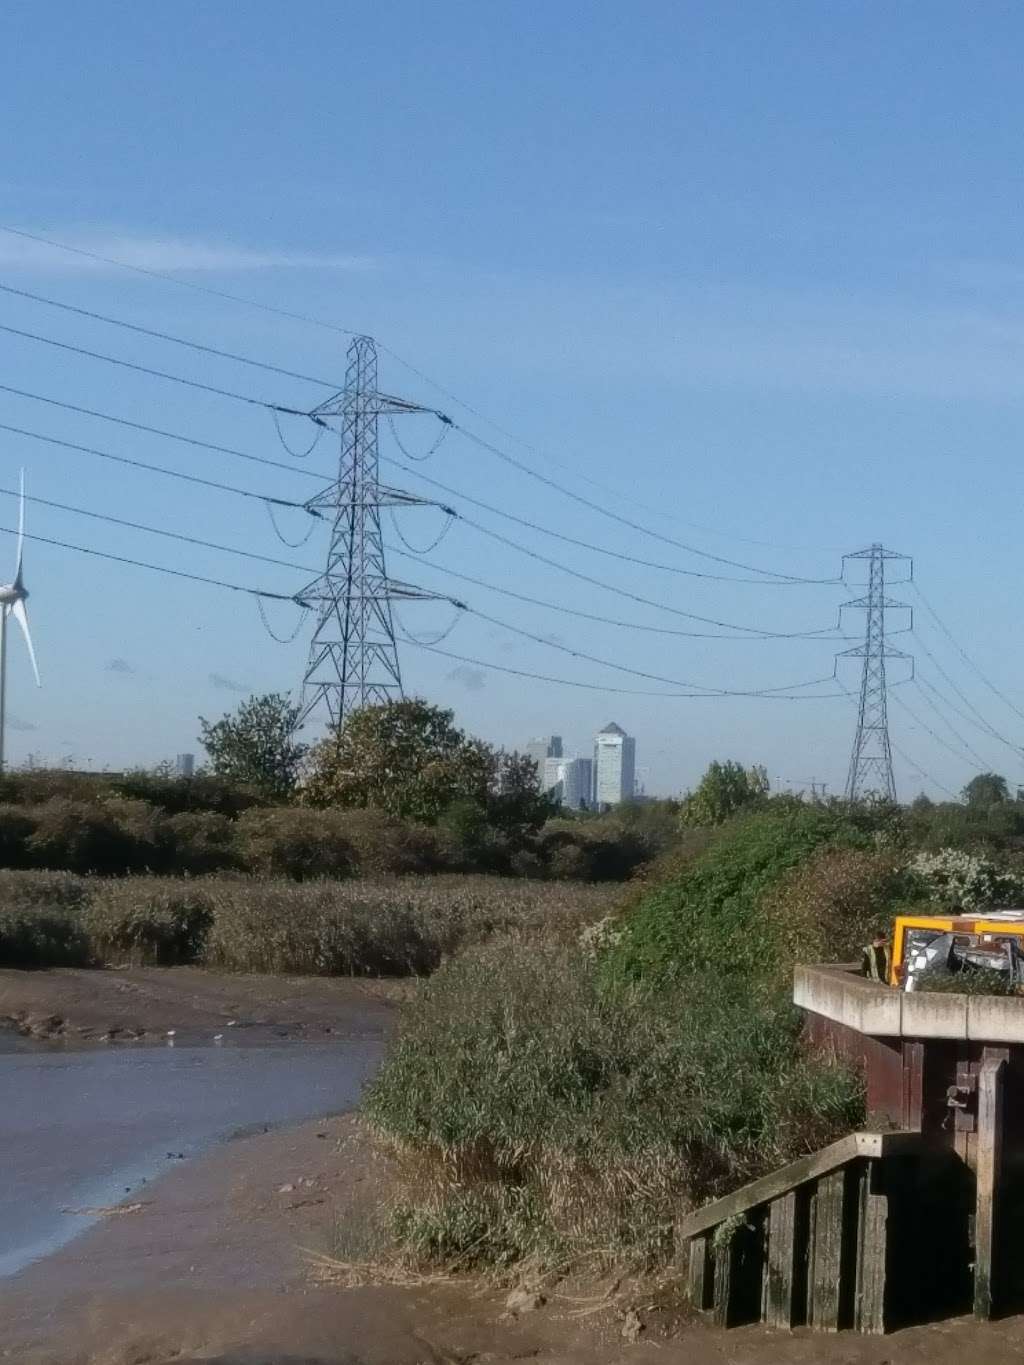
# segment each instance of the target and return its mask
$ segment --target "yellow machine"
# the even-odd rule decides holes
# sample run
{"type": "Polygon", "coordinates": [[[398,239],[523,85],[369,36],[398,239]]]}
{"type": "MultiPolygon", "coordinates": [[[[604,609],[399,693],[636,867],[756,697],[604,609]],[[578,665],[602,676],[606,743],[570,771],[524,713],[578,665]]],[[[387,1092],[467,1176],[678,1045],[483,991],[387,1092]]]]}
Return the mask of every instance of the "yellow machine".
{"type": "Polygon", "coordinates": [[[942,916],[900,916],[895,919],[890,965],[890,984],[906,990],[915,990],[915,978],[929,968],[944,968],[952,972],[968,969],[985,969],[1008,973],[1010,982],[1024,983],[1024,908],[942,916]]]}

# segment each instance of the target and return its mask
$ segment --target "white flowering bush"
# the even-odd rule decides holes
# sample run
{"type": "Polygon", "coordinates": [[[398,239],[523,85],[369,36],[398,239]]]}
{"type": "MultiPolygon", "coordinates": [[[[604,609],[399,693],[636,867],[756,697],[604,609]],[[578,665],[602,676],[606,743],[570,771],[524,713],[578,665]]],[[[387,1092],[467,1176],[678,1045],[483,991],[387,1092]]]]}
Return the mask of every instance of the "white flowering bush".
{"type": "Polygon", "coordinates": [[[912,859],[909,868],[922,884],[925,894],[931,899],[970,910],[1001,905],[1024,905],[1024,882],[1019,877],[1002,872],[991,862],[981,857],[957,849],[947,848],[933,853],[921,852],[912,859]]]}

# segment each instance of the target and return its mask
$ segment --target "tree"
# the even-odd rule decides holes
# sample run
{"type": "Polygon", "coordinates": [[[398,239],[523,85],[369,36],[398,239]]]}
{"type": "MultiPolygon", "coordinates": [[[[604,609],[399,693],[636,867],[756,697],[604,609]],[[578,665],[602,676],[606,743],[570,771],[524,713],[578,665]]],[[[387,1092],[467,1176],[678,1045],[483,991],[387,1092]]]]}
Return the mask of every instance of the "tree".
{"type": "Polygon", "coordinates": [[[550,796],[540,790],[538,764],[529,755],[501,750],[496,755],[496,765],[486,809],[489,823],[509,836],[518,837],[538,829],[558,811],[558,805],[550,796]]]}
{"type": "Polygon", "coordinates": [[[200,716],[200,742],[208,754],[213,772],[222,778],[257,789],[263,794],[277,800],[286,799],[293,793],[307,746],[294,740],[299,710],[284,694],[270,693],[251,697],[232,712],[212,724],[200,716]]]}
{"type": "Polygon", "coordinates": [[[377,808],[397,817],[433,824],[454,801],[472,801],[485,810],[498,776],[498,754],[482,741],[469,737],[455,725],[453,712],[414,698],[359,708],[346,715],[339,728],[312,749],[305,797],[313,804],[377,808]]]}
{"type": "Polygon", "coordinates": [[[765,769],[758,765],[745,770],[739,763],[728,761],[723,763],[715,761],[709,765],[697,789],[684,799],[680,814],[680,822],[684,827],[718,825],[723,823],[739,810],[757,805],[768,794],[770,787],[765,769]]]}
{"type": "Polygon", "coordinates": [[[1003,776],[990,772],[977,774],[963,789],[963,797],[968,806],[974,808],[985,808],[1007,802],[1010,798],[1007,780],[1003,776]]]}

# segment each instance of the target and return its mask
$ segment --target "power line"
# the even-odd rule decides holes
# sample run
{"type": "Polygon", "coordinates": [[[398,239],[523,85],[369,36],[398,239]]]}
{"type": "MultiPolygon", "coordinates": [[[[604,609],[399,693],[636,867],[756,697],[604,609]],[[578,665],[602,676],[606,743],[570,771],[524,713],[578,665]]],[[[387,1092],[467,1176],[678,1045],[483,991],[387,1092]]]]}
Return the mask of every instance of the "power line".
{"type": "Polygon", "coordinates": [[[706,695],[761,697],[788,692],[833,681],[833,675],[813,679],[806,682],[771,688],[748,690],[716,688],[686,680],[680,680],[642,671],[581,651],[469,607],[471,615],[545,647],[554,649],[576,658],[650,681],[665,683],[671,686],[690,688],[701,694],[706,695]]]}
{"type": "MultiPolygon", "coordinates": [[[[904,698],[894,695],[894,699],[910,716],[913,721],[924,730],[942,747],[960,763],[964,762],[963,755],[959,753],[910,707],[904,698]]],[[[972,763],[968,762],[968,767],[974,767],[972,763]]]]}
{"type": "MultiPolygon", "coordinates": [[[[35,534],[24,533],[24,539],[41,543],[130,566],[148,570],[187,580],[227,589],[259,598],[296,603],[297,599],[292,595],[255,588],[208,577],[94,549],[35,534]]],[[[20,534],[11,528],[0,527],[0,532],[14,536],[20,534]]]]}
{"type": "Polygon", "coordinates": [[[338,386],[335,381],[311,376],[275,365],[157,330],[146,327],[14,287],[0,282],[0,291],[149,337],[186,347],[199,352],[246,365],[268,372],[335,390],[338,386]]]}
{"type": "MultiPolygon", "coordinates": [[[[785,587],[806,585],[798,580],[767,582],[759,578],[743,578],[690,569],[675,565],[650,560],[587,541],[547,527],[471,496],[415,469],[411,469],[393,458],[382,456],[383,460],[394,467],[472,505],[517,524],[579,548],[637,566],[689,577],[723,582],[785,587]]],[[[831,580],[837,585],[840,580],[831,580]]]]}
{"type": "Polygon", "coordinates": [[[328,475],[289,463],[273,460],[236,449],[145,424],[129,419],[0,383],[1,391],[75,413],[92,417],[131,429],[173,440],[198,448],[228,455],[252,462],[314,478],[323,483],[330,480],[328,475]]]}
{"type": "Polygon", "coordinates": [[[231,554],[312,575],[316,571],[306,566],[245,550],[212,542],[182,533],[148,525],[33,495],[23,494],[14,489],[0,488],[0,495],[17,498],[24,496],[26,501],[92,519],[159,536],[195,546],[231,554]]]}
{"type": "MultiPolygon", "coordinates": [[[[583,690],[613,694],[684,699],[720,698],[722,693],[702,692],[672,692],[625,688],[586,683],[547,675],[458,654],[410,639],[411,646],[461,663],[533,680],[568,686],[583,690]]],[[[778,701],[797,701],[835,698],[836,692],[799,697],[763,693],[763,699],[778,701]]]]}
{"type": "Polygon", "coordinates": [[[1024,712],[992,682],[987,677],[965,652],[926,598],[918,585],[914,583],[914,589],[925,608],[964,661],[997,698],[1001,700],[1024,721],[1024,712]]]}
{"type": "MultiPolygon", "coordinates": [[[[958,800],[956,794],[930,774],[913,759],[890,737],[890,746],[904,762],[908,764],[923,778],[937,788],[951,797],[954,801],[958,800]]],[[[852,705],[858,706],[858,699],[843,682],[837,673],[836,681],[852,705]]]]}
{"type": "MultiPolygon", "coordinates": [[[[164,272],[140,266],[79,246],[73,246],[50,237],[8,225],[0,225],[0,230],[14,236],[163,282],[348,337],[359,336],[361,331],[346,328],[325,319],[283,308],[164,272]]],[[[519,438],[437,381],[384,343],[378,343],[379,349],[404,368],[444,396],[515,444],[553,463],[559,463],[547,452],[519,438]]],[[[773,549],[800,549],[835,550],[837,547],[788,547],[733,534],[678,518],[672,518],[701,532],[773,549]]],[[[666,515],[662,510],[649,508],[617,490],[601,483],[585,473],[573,471],[577,477],[597,488],[630,502],[641,509],[659,515],[666,515]]]]}
{"type": "Polygon", "coordinates": [[[984,760],[963,737],[952,723],[939,707],[931,694],[942,700],[941,694],[930,684],[915,674],[913,682],[915,687],[942,724],[944,724],[960,745],[963,753],[967,755],[968,762],[979,765],[979,772],[984,766],[984,760]]]}
{"type": "Polygon", "coordinates": [[[309,512],[308,508],[303,504],[207,479],[151,463],[120,455],[7,424],[0,423],[1,430],[121,464],[160,474],[187,482],[267,503],[309,512]]]}
{"type": "Polygon", "coordinates": [[[309,416],[305,411],[289,406],[281,405],[253,397],[122,359],[5,324],[0,324],[0,331],[34,341],[133,371],[161,379],[265,410],[299,416],[309,416]]]}
{"type": "MultiPolygon", "coordinates": [[[[769,635],[742,635],[682,630],[611,618],[525,594],[432,562],[423,558],[421,553],[404,551],[388,545],[388,552],[414,561],[444,574],[525,603],[613,627],[676,637],[745,642],[769,640],[775,638],[769,635]]],[[[817,641],[833,638],[815,633],[806,637],[817,641]]],[[[834,637],[841,641],[858,637],[834,637]]]]}
{"type": "Polygon", "coordinates": [[[916,630],[912,628],[913,637],[933,665],[977,720],[971,722],[1011,750],[1020,758],[1022,753],[1021,747],[1009,740],[992,726],[957,685],[921,638],[916,630]]]}
{"type": "Polygon", "coordinates": [[[780,573],[709,552],[661,534],[575,492],[531,467],[458,423],[453,423],[455,429],[479,446],[524,473],[582,505],[637,532],[708,560],[774,579],[806,584],[836,584],[839,579],[816,579],[780,573]]]}
{"type": "Polygon", "coordinates": [[[809,638],[821,638],[826,632],[773,632],[754,627],[740,625],[686,611],[643,596],[574,569],[528,548],[494,530],[460,514],[460,521],[486,536],[552,568],[606,591],[611,592],[633,601],[686,619],[693,620],[706,624],[748,633],[754,637],[780,639],[809,638]]]}

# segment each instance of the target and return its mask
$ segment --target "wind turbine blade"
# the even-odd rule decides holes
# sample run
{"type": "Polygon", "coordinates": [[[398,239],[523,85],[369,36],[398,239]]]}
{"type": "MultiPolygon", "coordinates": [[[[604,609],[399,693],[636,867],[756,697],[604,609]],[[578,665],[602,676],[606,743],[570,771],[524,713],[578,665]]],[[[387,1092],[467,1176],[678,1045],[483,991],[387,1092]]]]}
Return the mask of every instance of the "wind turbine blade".
{"type": "Polygon", "coordinates": [[[41,686],[41,682],[35,654],[29,628],[27,612],[23,599],[18,599],[10,607],[11,614],[16,618],[24,636],[28,650],[37,686],[41,686]]]}
{"type": "MultiPolygon", "coordinates": [[[[25,482],[24,469],[21,469],[20,476],[19,520],[18,527],[16,573],[14,581],[15,585],[20,586],[22,581],[25,499],[25,482]]],[[[22,627],[27,632],[27,624],[22,627]]]]}

